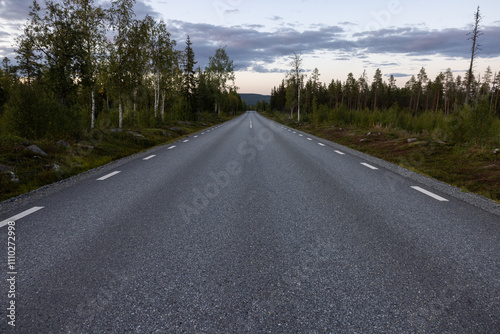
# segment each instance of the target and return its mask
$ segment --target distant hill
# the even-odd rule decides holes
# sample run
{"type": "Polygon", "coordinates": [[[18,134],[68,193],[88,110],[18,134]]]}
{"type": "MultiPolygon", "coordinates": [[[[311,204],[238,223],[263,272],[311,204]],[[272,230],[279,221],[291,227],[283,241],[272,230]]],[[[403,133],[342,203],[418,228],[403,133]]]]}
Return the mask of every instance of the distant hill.
{"type": "Polygon", "coordinates": [[[242,100],[244,100],[247,105],[250,106],[255,106],[257,103],[258,102],[266,101],[266,103],[270,103],[270,99],[271,97],[270,95],[252,94],[239,94],[242,100]]]}

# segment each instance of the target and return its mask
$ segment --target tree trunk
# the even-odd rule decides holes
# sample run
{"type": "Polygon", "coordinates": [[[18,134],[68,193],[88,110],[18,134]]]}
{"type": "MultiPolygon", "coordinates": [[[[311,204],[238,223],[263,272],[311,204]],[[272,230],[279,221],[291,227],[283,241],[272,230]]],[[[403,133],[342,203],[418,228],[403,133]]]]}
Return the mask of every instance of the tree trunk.
{"type": "Polygon", "coordinates": [[[480,34],[479,27],[479,23],[481,19],[480,11],[479,10],[479,6],[476,13],[475,14],[475,21],[474,28],[472,32],[472,36],[471,38],[473,42],[473,44],[471,52],[471,58],[470,67],[468,71],[467,90],[466,95],[466,99],[465,104],[468,104],[470,96],[470,90],[472,82],[472,73],[475,55],[475,53],[478,49],[477,40],[480,34]]]}
{"type": "Polygon", "coordinates": [[[161,113],[161,117],[162,121],[164,121],[164,117],[165,105],[165,100],[166,92],[164,91],[162,95],[162,102],[161,113]]]}
{"type": "Polygon", "coordinates": [[[122,102],[120,97],[119,102],[119,126],[120,130],[122,128],[123,114],[123,107],[122,102]]]}
{"type": "Polygon", "coordinates": [[[94,91],[92,88],[91,93],[91,129],[94,129],[95,125],[95,100],[94,91]]]}

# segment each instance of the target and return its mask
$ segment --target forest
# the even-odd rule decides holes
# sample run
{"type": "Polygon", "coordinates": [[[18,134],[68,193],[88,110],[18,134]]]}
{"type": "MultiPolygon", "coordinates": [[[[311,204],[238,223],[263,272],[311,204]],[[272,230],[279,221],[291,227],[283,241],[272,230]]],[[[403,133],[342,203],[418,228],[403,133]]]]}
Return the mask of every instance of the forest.
{"type": "MultiPolygon", "coordinates": [[[[445,73],[441,73],[433,80],[428,77],[425,68],[421,68],[420,72],[405,83],[404,87],[398,87],[392,74],[387,81],[383,80],[383,74],[378,68],[370,81],[366,69],[358,79],[350,72],[345,81],[332,80],[328,85],[319,81],[319,71],[315,69],[306,82],[302,77],[300,92],[301,122],[321,123],[329,121],[343,125],[355,125],[365,128],[377,125],[399,128],[412,132],[453,130],[451,135],[458,140],[469,140],[482,142],[493,139],[498,142],[500,133],[500,101],[500,73],[493,73],[489,66],[485,73],[471,79],[469,95],[467,87],[468,78],[463,78],[459,75],[455,77],[451,69],[447,69],[445,73]]],[[[296,76],[290,76],[278,86],[273,89],[270,104],[259,103],[260,110],[268,109],[290,114],[296,114],[298,110],[297,98],[298,94],[296,76]]]]}
{"type": "Polygon", "coordinates": [[[140,20],[135,18],[134,8],[135,0],[112,0],[110,8],[103,8],[95,4],[93,0],[67,0],[61,1],[46,0],[43,7],[37,1],[33,2],[23,33],[16,41],[16,62],[4,57],[0,74],[0,125],[2,132],[30,139],[51,138],[80,138],[88,131],[109,129],[163,127],[178,121],[194,121],[202,115],[206,118],[212,115],[233,114],[246,109],[234,86],[234,65],[223,47],[219,47],[210,58],[205,69],[198,68],[190,37],[186,36],[185,44],[178,45],[169,32],[165,23],[148,16],[140,20]]]}

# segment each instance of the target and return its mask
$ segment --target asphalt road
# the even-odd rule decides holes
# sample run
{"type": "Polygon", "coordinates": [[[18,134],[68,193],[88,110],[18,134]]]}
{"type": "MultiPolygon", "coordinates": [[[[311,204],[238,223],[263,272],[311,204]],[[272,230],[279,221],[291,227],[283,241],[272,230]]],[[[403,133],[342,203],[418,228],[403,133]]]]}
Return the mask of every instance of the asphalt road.
{"type": "Polygon", "coordinates": [[[29,202],[13,211],[0,213],[0,257],[4,263],[0,288],[0,333],[43,333],[500,333],[500,218],[498,205],[478,198],[481,207],[463,199],[458,190],[443,191],[440,183],[408,176],[409,172],[324,140],[278,125],[252,111],[240,117],[172,144],[146,152],[58,191],[29,202]],[[8,220],[15,221],[15,264],[8,269],[8,220]],[[9,325],[10,304],[15,301],[15,327],[9,325]]]}

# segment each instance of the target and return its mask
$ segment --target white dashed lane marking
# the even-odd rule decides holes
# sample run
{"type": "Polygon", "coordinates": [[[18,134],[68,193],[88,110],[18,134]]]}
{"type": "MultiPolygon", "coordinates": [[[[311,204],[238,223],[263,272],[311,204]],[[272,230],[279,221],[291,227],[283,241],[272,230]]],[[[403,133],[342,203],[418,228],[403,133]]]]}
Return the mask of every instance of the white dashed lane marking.
{"type": "Polygon", "coordinates": [[[9,218],[1,222],[0,223],[0,228],[6,225],[10,222],[14,222],[35,212],[40,210],[44,208],[45,207],[34,207],[30,209],[23,212],[19,214],[9,218]]]}
{"type": "Polygon", "coordinates": [[[378,168],[371,165],[367,163],[361,163],[361,165],[362,165],[369,168],[373,170],[378,170],[378,168]]]}
{"type": "Polygon", "coordinates": [[[143,159],[145,161],[149,160],[155,157],[157,155],[152,155],[150,156],[149,156],[143,159]]]}
{"type": "Polygon", "coordinates": [[[120,173],[120,171],[116,171],[114,172],[113,172],[102,177],[97,179],[97,181],[102,181],[112,177],[120,173]]]}
{"type": "Polygon", "coordinates": [[[411,188],[420,192],[435,199],[439,201],[446,202],[450,201],[442,197],[424,189],[420,187],[416,186],[412,186],[411,188]]]}

